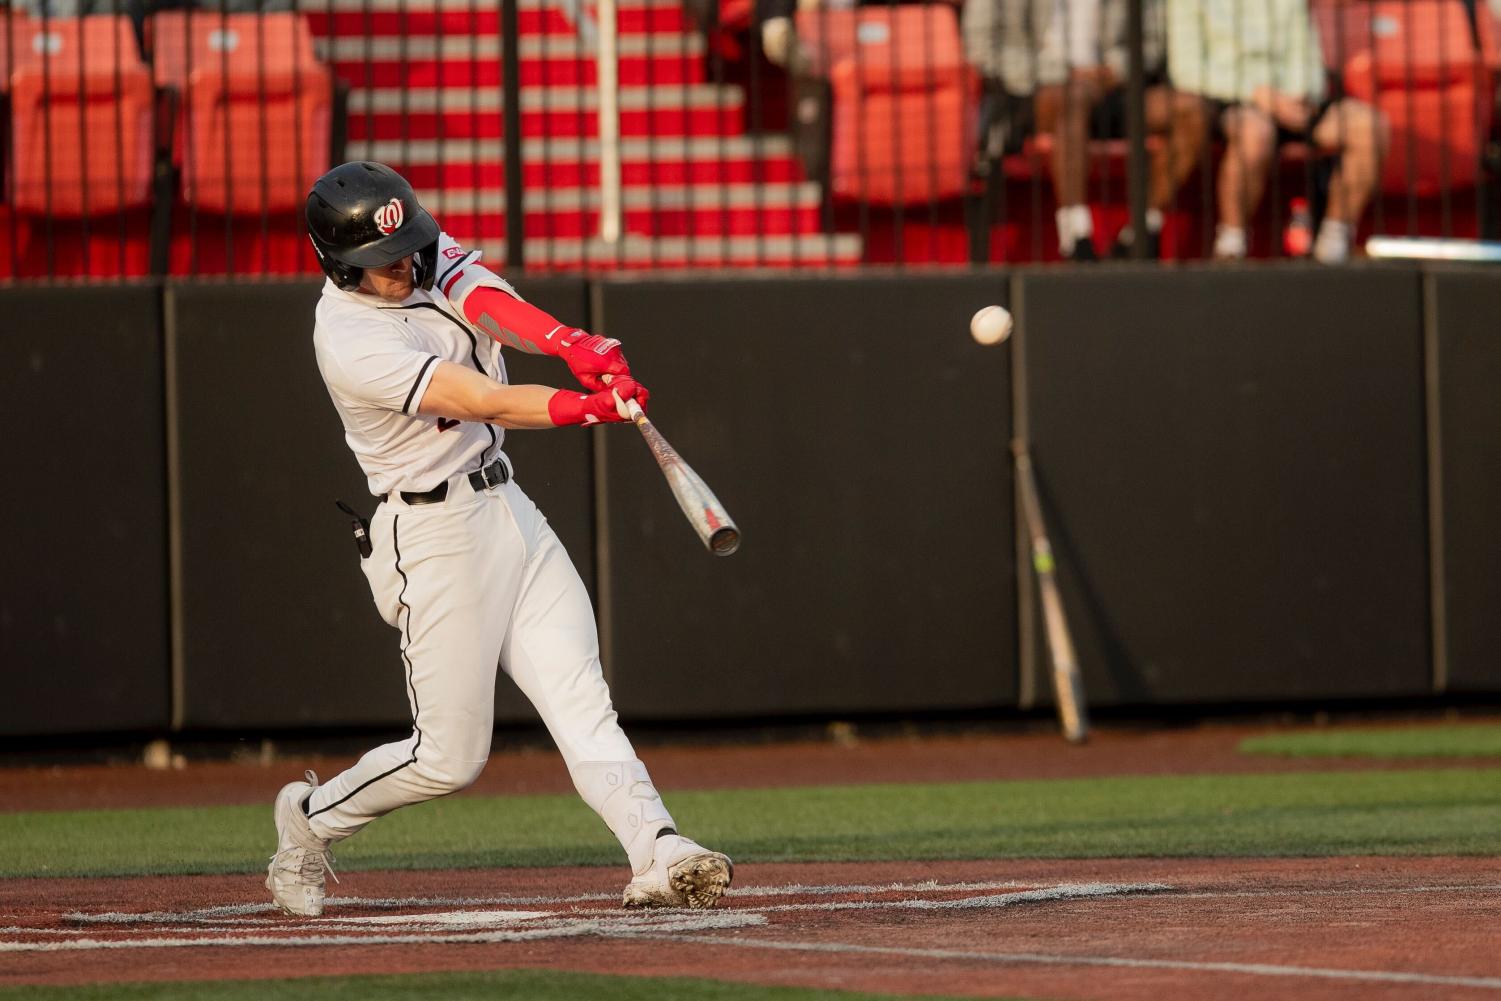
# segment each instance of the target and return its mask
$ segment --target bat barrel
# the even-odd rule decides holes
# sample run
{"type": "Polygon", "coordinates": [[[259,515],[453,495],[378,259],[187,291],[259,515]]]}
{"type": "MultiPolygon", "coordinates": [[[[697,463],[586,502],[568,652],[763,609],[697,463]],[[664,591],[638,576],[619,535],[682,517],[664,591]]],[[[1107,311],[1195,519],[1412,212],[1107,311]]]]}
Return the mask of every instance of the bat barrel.
{"type": "Polygon", "coordinates": [[[715,556],[729,556],[738,550],[740,543],[740,534],[737,528],[732,525],[727,525],[720,528],[712,533],[708,540],[708,547],[715,556]]]}

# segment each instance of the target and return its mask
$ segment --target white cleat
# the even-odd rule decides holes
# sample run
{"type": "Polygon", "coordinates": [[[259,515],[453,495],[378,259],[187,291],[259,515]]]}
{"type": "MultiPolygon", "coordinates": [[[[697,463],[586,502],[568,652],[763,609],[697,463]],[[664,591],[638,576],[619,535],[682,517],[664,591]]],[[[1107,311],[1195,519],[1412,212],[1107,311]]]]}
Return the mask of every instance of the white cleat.
{"type": "Polygon", "coordinates": [[[315,775],[311,770],[306,772],[307,781],[292,782],[282,788],[275,801],[274,813],[278,836],[278,851],[271,858],[265,885],[271,892],[274,902],[286,913],[295,916],[314,917],[321,916],[325,894],[325,874],[334,875],[329,841],[314,834],[301,805],[319,783],[315,775]]]}
{"type": "Polygon", "coordinates": [[[726,855],[705,849],[691,840],[677,835],[667,835],[657,840],[652,863],[645,873],[634,876],[623,892],[623,906],[629,908],[682,907],[702,909],[714,907],[731,883],[733,876],[733,863],[726,855]]]}

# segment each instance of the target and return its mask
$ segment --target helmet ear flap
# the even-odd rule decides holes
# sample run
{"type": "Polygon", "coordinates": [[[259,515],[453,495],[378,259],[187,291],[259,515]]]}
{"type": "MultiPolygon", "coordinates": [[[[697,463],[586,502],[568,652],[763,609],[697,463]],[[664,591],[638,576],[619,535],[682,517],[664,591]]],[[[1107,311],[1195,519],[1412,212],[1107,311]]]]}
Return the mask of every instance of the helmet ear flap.
{"type": "Polygon", "coordinates": [[[352,292],[360,289],[362,282],[364,269],[335,262],[330,277],[341,290],[352,292]]]}
{"type": "Polygon", "coordinates": [[[413,254],[413,286],[426,290],[432,289],[436,276],[438,252],[438,240],[434,241],[413,254]]]}
{"type": "Polygon", "coordinates": [[[308,234],[322,270],[341,290],[352,292],[359,290],[363,277],[363,268],[343,263],[324,253],[316,238],[308,234]]]}

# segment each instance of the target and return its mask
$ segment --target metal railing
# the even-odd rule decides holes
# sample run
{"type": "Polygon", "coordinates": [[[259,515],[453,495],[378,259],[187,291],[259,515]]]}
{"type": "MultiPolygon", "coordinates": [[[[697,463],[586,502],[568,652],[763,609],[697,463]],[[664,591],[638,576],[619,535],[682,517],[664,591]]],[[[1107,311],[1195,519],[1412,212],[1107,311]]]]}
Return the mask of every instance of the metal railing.
{"type": "Polygon", "coordinates": [[[0,34],[5,86],[0,279],[315,273],[299,209],[309,182],[342,157],[380,159],[405,172],[447,229],[513,268],[547,271],[719,266],[812,267],[1135,257],[1341,257],[1369,234],[1495,239],[1501,193],[1494,116],[1501,57],[1493,8],[1460,0],[974,0],[854,6],[793,0],[234,0],[171,3],[139,0],[38,0],[5,8],[0,34]]]}

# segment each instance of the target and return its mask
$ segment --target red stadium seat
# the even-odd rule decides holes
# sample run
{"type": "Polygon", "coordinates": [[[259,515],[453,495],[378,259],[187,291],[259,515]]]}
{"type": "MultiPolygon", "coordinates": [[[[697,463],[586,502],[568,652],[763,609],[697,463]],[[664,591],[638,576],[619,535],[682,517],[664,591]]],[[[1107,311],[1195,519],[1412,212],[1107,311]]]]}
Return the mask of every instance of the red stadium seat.
{"type": "Polygon", "coordinates": [[[1327,65],[1341,73],[1347,94],[1379,107],[1390,123],[1393,140],[1383,167],[1381,187],[1386,193],[1431,197],[1442,192],[1475,185],[1479,179],[1480,150],[1492,122],[1491,72],[1476,43],[1464,5],[1458,0],[1380,0],[1370,3],[1321,3],[1315,8],[1327,65]]]}
{"type": "Polygon", "coordinates": [[[11,76],[12,133],[15,166],[8,184],[15,209],[65,218],[78,218],[150,204],[153,169],[153,89],[149,72],[139,56],[131,23],[127,17],[98,15],[75,19],[15,20],[15,69],[11,76]]]}
{"type": "Polygon", "coordinates": [[[316,59],[306,18],[293,12],[221,15],[210,12],[167,11],[156,14],[152,24],[153,63],[160,85],[176,87],[182,95],[182,131],[179,144],[185,200],[202,210],[235,214],[279,212],[300,208],[311,184],[329,165],[333,82],[330,70],[316,59]]]}
{"type": "Polygon", "coordinates": [[[1497,13],[1491,9],[1489,3],[1479,3],[1476,7],[1477,30],[1483,62],[1493,73],[1501,68],[1501,39],[1497,37],[1501,32],[1497,13]]]}
{"type": "Polygon", "coordinates": [[[962,54],[957,15],[949,4],[799,12],[797,22],[799,45],[809,58],[813,72],[828,74],[832,90],[832,141],[830,180],[833,196],[883,204],[913,204],[961,196],[967,191],[974,146],[972,121],[976,81],[962,54]]]}

